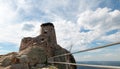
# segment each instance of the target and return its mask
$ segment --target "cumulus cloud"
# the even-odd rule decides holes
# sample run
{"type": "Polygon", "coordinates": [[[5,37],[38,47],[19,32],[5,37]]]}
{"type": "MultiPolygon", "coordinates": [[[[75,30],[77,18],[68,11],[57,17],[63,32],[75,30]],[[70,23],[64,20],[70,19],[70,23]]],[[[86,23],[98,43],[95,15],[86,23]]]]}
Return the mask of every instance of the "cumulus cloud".
{"type": "Polygon", "coordinates": [[[118,10],[114,10],[110,8],[106,7],[102,8],[98,8],[100,3],[103,3],[103,0],[99,1],[95,0],[92,0],[90,3],[89,0],[78,0],[74,1],[74,5],[72,0],[61,0],[60,2],[55,0],[43,0],[39,1],[35,0],[22,0],[18,1],[14,0],[10,1],[8,0],[4,0],[6,1],[0,1],[0,11],[1,9],[0,18],[0,29],[1,33],[2,33],[0,37],[0,41],[7,42],[11,42],[16,43],[19,47],[20,40],[24,37],[32,36],[33,37],[39,34],[40,32],[40,24],[44,22],[53,22],[55,26],[57,36],[58,44],[60,44],[62,47],[67,48],[72,45],[73,45],[72,52],[89,48],[90,47],[92,47],[88,45],[95,41],[98,41],[96,44],[98,43],[101,44],[99,41],[108,42],[114,42],[119,41],[120,37],[120,15],[120,11],[118,10]],[[106,35],[106,32],[110,32],[111,30],[115,30],[117,29],[118,30],[116,33],[108,35],[106,35]],[[88,5],[85,4],[87,3],[88,5]],[[22,31],[25,30],[27,31],[22,31]]]}
{"type": "Polygon", "coordinates": [[[14,10],[10,7],[8,3],[2,3],[4,2],[0,3],[0,11],[1,9],[0,17],[1,21],[0,19],[0,24],[1,24],[7,21],[7,22],[11,21],[11,18],[15,17],[16,14],[15,14],[14,10]],[[5,18],[5,16],[6,16],[6,17],[5,18]]]}
{"type": "Polygon", "coordinates": [[[116,32],[118,33],[112,34],[107,36],[107,35],[101,37],[101,40],[112,42],[119,42],[120,36],[120,32],[116,32]]]}
{"type": "MultiPolygon", "coordinates": [[[[116,29],[120,29],[119,26],[120,28],[120,22],[119,24],[120,16],[120,11],[117,10],[113,11],[112,11],[108,8],[100,8],[95,11],[91,11],[91,10],[86,11],[83,13],[79,15],[78,24],[80,27],[83,27],[90,30],[93,30],[87,33],[91,36],[87,37],[89,38],[89,40],[93,41],[95,39],[101,39],[99,38],[104,37],[106,32],[116,29]]],[[[114,38],[119,37],[119,35],[116,35],[116,37],[111,37],[114,38]]],[[[113,35],[115,35],[114,33],[113,35]]]]}
{"type": "Polygon", "coordinates": [[[74,1],[74,4],[72,0],[63,0],[59,1],[53,0],[43,0],[39,1],[33,0],[23,0],[17,1],[13,0],[12,2],[16,3],[15,4],[14,8],[15,7],[17,8],[17,12],[20,13],[19,17],[23,20],[38,20],[42,19],[43,21],[50,20],[48,21],[53,21],[55,20],[50,18],[55,15],[50,15],[53,14],[54,14],[64,19],[72,21],[76,21],[78,13],[85,11],[87,9],[91,9],[95,8],[94,9],[98,7],[98,5],[103,1],[98,1],[94,0],[90,2],[88,1],[90,0],[83,0],[85,1],[79,0],[74,1]],[[85,4],[87,3],[88,5],[85,4]]]}
{"type": "Polygon", "coordinates": [[[61,46],[66,47],[68,47],[72,45],[75,46],[73,47],[78,49],[76,50],[80,50],[84,49],[89,48],[89,44],[95,41],[95,40],[107,42],[112,42],[119,41],[119,32],[118,32],[114,34],[108,35],[110,36],[106,35],[106,32],[116,29],[120,29],[119,27],[120,27],[119,19],[120,17],[120,11],[118,10],[111,11],[111,9],[107,8],[99,8],[94,11],[92,10],[88,10],[84,12],[79,14],[78,16],[78,20],[77,23],[74,23],[70,21],[67,21],[63,19],[59,19],[52,23],[56,24],[55,25],[57,36],[58,42],[61,46]],[[91,30],[86,32],[81,32],[81,28],[83,28],[87,30],[91,30]]]}
{"type": "MultiPolygon", "coordinates": [[[[0,42],[11,42],[17,44],[18,48],[19,47],[21,40],[23,37],[29,37],[29,36],[33,37],[39,34],[39,31],[38,31],[40,27],[40,26],[39,22],[30,22],[29,23],[33,23],[35,26],[33,27],[35,28],[31,30],[33,31],[23,31],[23,27],[25,24],[29,24],[28,23],[28,22],[24,22],[21,24],[13,24],[15,25],[9,24],[3,28],[4,27],[0,28],[1,33],[2,33],[0,37],[0,42]],[[5,29],[4,30],[4,28],[5,28],[5,29]],[[11,34],[11,32],[12,32],[12,33],[11,34]]],[[[29,30],[30,30],[30,29],[29,28],[29,30]]]]}

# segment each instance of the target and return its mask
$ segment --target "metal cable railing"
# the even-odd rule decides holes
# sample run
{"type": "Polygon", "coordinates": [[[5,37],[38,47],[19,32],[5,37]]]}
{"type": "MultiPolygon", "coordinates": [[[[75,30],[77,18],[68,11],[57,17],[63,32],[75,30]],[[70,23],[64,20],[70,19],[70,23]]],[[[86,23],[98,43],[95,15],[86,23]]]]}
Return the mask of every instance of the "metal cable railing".
{"type": "MultiPolygon", "coordinates": [[[[94,50],[99,49],[106,48],[107,47],[114,46],[120,44],[120,42],[115,42],[117,43],[113,43],[101,46],[96,47],[83,50],[71,53],[68,53],[55,56],[49,58],[47,59],[52,60],[57,57],[67,56],[67,55],[80,53],[94,50]]],[[[101,68],[105,68],[116,69],[120,69],[120,66],[108,66],[102,65],[98,65],[84,64],[79,64],[66,62],[60,62],[54,61],[56,62],[52,61],[48,61],[48,63],[55,64],[63,64],[72,65],[83,66],[94,67],[101,68]]]]}
{"type": "Polygon", "coordinates": [[[96,47],[83,50],[71,53],[67,53],[55,56],[49,58],[52,58],[64,56],[68,55],[73,54],[84,52],[90,51],[103,48],[113,46],[120,44],[120,42],[115,42],[117,43],[113,43],[101,46],[96,47]]]}
{"type": "Polygon", "coordinates": [[[59,64],[63,64],[70,65],[83,66],[92,67],[103,68],[116,69],[120,69],[120,66],[112,66],[102,65],[98,65],[86,64],[79,64],[73,63],[61,62],[50,62],[48,63],[59,64]]]}

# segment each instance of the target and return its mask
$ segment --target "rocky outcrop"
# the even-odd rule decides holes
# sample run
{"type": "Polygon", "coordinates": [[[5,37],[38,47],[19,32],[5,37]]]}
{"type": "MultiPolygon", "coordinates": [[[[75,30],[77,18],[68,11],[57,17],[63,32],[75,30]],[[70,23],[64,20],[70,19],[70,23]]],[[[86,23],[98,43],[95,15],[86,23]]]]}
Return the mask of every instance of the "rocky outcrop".
{"type": "MultiPolygon", "coordinates": [[[[36,69],[41,68],[45,66],[49,65],[51,64],[47,62],[51,61],[62,62],[66,62],[75,63],[75,60],[73,56],[71,55],[64,56],[55,58],[54,59],[50,59],[50,57],[51,57],[62,54],[69,53],[69,51],[68,51],[57,44],[55,31],[54,26],[52,23],[45,23],[41,25],[41,34],[36,37],[26,37],[21,40],[21,43],[20,48],[18,53],[10,54],[6,55],[8,56],[4,56],[3,55],[0,59],[1,61],[2,59],[1,64],[1,66],[6,67],[8,69],[36,69]],[[2,57],[3,57],[5,58],[3,59],[2,57]]],[[[76,69],[76,66],[69,65],[55,64],[53,65],[59,69],[76,69]]]]}

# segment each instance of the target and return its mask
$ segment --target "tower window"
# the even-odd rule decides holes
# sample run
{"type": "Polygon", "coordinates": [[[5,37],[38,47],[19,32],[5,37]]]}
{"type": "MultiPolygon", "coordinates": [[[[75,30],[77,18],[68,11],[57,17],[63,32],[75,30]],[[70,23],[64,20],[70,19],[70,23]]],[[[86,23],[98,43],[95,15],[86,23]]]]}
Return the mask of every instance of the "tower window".
{"type": "Polygon", "coordinates": [[[45,29],[44,32],[46,34],[48,30],[45,29]]]}
{"type": "Polygon", "coordinates": [[[44,31],[45,34],[48,32],[44,31]]]}
{"type": "Polygon", "coordinates": [[[44,40],[44,38],[42,38],[41,41],[42,43],[44,40]]]}

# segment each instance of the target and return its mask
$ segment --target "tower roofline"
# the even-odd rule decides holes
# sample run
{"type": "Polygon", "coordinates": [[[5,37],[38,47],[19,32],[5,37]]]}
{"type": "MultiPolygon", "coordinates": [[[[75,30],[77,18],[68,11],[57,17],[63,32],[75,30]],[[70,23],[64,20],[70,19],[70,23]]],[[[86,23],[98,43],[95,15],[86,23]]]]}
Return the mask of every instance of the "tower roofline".
{"type": "Polygon", "coordinates": [[[43,26],[53,26],[53,27],[55,26],[51,23],[49,22],[48,23],[44,23],[40,26],[42,27],[43,26]]]}

